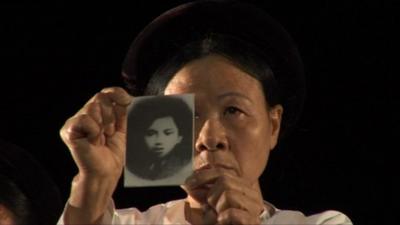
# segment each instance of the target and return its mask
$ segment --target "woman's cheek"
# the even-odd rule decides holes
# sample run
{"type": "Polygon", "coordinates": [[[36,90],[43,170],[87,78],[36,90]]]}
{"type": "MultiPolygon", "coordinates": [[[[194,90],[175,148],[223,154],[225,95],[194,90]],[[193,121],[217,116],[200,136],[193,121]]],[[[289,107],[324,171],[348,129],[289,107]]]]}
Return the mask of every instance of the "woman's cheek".
{"type": "Polygon", "coordinates": [[[236,123],[232,123],[228,135],[229,137],[231,149],[241,167],[241,169],[245,176],[251,180],[259,179],[258,178],[264,169],[268,158],[268,153],[267,149],[268,143],[268,135],[266,131],[266,125],[259,122],[255,120],[249,119],[243,120],[237,120],[236,123]]]}
{"type": "Polygon", "coordinates": [[[238,130],[239,132],[243,130],[249,130],[253,129],[257,126],[257,122],[254,117],[249,116],[242,113],[242,114],[234,116],[226,116],[225,119],[226,127],[229,127],[229,129],[238,130]]]}

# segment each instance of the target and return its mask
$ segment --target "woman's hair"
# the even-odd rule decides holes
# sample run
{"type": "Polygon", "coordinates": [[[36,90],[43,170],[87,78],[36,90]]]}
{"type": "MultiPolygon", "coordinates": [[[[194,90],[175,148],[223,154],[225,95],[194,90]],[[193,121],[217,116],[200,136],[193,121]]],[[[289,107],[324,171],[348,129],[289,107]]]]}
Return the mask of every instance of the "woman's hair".
{"type": "Polygon", "coordinates": [[[13,214],[11,218],[15,220],[16,225],[23,225],[28,224],[37,225],[37,218],[35,218],[34,211],[31,202],[28,198],[15,183],[8,178],[0,174],[0,205],[2,205],[6,208],[13,214]]]}
{"type": "Polygon", "coordinates": [[[137,101],[129,111],[128,118],[128,126],[127,145],[128,149],[127,154],[127,168],[135,174],[141,177],[146,178],[147,175],[145,170],[148,164],[158,160],[158,158],[153,152],[149,151],[144,139],[145,139],[146,131],[157,118],[172,117],[177,127],[178,135],[182,136],[182,141],[176,145],[174,149],[162,158],[167,158],[171,156],[177,157],[183,161],[188,161],[191,159],[192,151],[192,137],[188,134],[192,134],[193,124],[192,118],[193,113],[192,110],[186,102],[181,98],[169,95],[169,96],[148,97],[137,101]],[[180,146],[191,148],[189,149],[185,149],[180,146]]]}
{"type": "Polygon", "coordinates": [[[203,39],[190,43],[185,46],[183,46],[179,52],[158,68],[151,78],[145,90],[145,95],[162,95],[168,83],[179,70],[191,61],[215,54],[223,57],[229,60],[236,66],[256,79],[262,84],[263,89],[268,105],[273,106],[280,103],[280,96],[278,90],[277,83],[270,67],[268,58],[254,46],[244,41],[232,36],[211,33],[205,35],[203,39]]]}
{"type": "Polygon", "coordinates": [[[47,172],[37,160],[27,151],[10,143],[0,140],[0,203],[13,213],[18,224],[45,225],[55,224],[59,218],[62,211],[62,202],[58,188],[47,172]]]}
{"type": "Polygon", "coordinates": [[[167,85],[174,75],[184,66],[194,60],[202,58],[211,55],[218,55],[227,59],[236,66],[260,82],[267,102],[267,108],[272,107],[278,104],[281,104],[280,88],[271,69],[274,65],[264,53],[260,51],[253,45],[236,37],[213,33],[205,35],[202,39],[190,43],[182,47],[178,53],[173,56],[158,68],[152,76],[144,92],[145,95],[162,95],[167,85]]]}

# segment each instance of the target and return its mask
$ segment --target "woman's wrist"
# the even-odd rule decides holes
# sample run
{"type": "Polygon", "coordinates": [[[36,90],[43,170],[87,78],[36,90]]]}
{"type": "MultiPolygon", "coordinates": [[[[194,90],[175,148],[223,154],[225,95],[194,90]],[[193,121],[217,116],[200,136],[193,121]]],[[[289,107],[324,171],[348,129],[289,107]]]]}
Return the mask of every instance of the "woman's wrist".
{"type": "Polygon", "coordinates": [[[119,178],[111,177],[91,176],[79,174],[74,177],[71,187],[71,192],[69,202],[75,206],[80,206],[84,207],[95,204],[95,202],[108,201],[111,197],[116,187],[119,178]]]}
{"type": "Polygon", "coordinates": [[[68,202],[68,207],[67,214],[65,218],[72,223],[73,222],[91,224],[96,224],[96,221],[99,221],[105,212],[108,204],[111,198],[118,181],[119,180],[111,177],[101,177],[87,176],[79,174],[72,180],[71,193],[68,202]]]}

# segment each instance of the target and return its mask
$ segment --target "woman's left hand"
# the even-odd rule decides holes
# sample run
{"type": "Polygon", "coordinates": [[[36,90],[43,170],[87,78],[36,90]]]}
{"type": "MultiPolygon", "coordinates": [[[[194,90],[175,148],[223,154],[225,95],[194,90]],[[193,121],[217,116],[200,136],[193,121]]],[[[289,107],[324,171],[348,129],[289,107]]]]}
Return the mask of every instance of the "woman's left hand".
{"type": "Polygon", "coordinates": [[[211,224],[260,224],[260,215],[263,211],[264,207],[262,196],[258,189],[254,187],[255,185],[241,176],[236,170],[220,166],[216,166],[209,168],[196,171],[187,181],[183,187],[190,196],[195,198],[199,203],[203,204],[205,210],[204,215],[204,222],[211,224]],[[204,195],[198,194],[199,190],[207,190],[204,195]]]}

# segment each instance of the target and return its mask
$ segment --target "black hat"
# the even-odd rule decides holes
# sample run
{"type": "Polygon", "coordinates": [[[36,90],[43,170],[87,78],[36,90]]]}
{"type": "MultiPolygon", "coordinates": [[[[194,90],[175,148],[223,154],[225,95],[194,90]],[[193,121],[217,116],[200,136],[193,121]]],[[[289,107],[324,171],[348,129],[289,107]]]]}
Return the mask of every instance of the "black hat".
{"type": "Polygon", "coordinates": [[[145,27],[132,43],[123,64],[123,76],[129,86],[133,88],[133,95],[142,95],[152,74],[171,57],[175,55],[184,45],[198,40],[208,33],[214,33],[236,37],[255,46],[266,55],[279,87],[281,102],[284,108],[284,112],[282,124],[282,132],[287,133],[295,124],[301,112],[305,96],[305,86],[302,62],[297,49],[290,36],[283,27],[263,10],[251,4],[238,1],[206,0],[183,4],[162,14],[145,27]]]}
{"type": "Polygon", "coordinates": [[[15,205],[17,207],[9,210],[18,210],[15,216],[28,216],[29,224],[35,224],[46,225],[55,224],[59,218],[63,207],[59,190],[57,186],[42,166],[28,151],[10,143],[0,140],[0,179],[2,179],[0,183],[5,182],[8,184],[12,184],[13,189],[13,193],[18,192],[22,193],[28,202],[28,208],[24,209],[20,207],[21,202],[15,202],[22,199],[11,199],[16,196],[1,196],[8,187],[0,186],[0,203],[15,205]]]}

